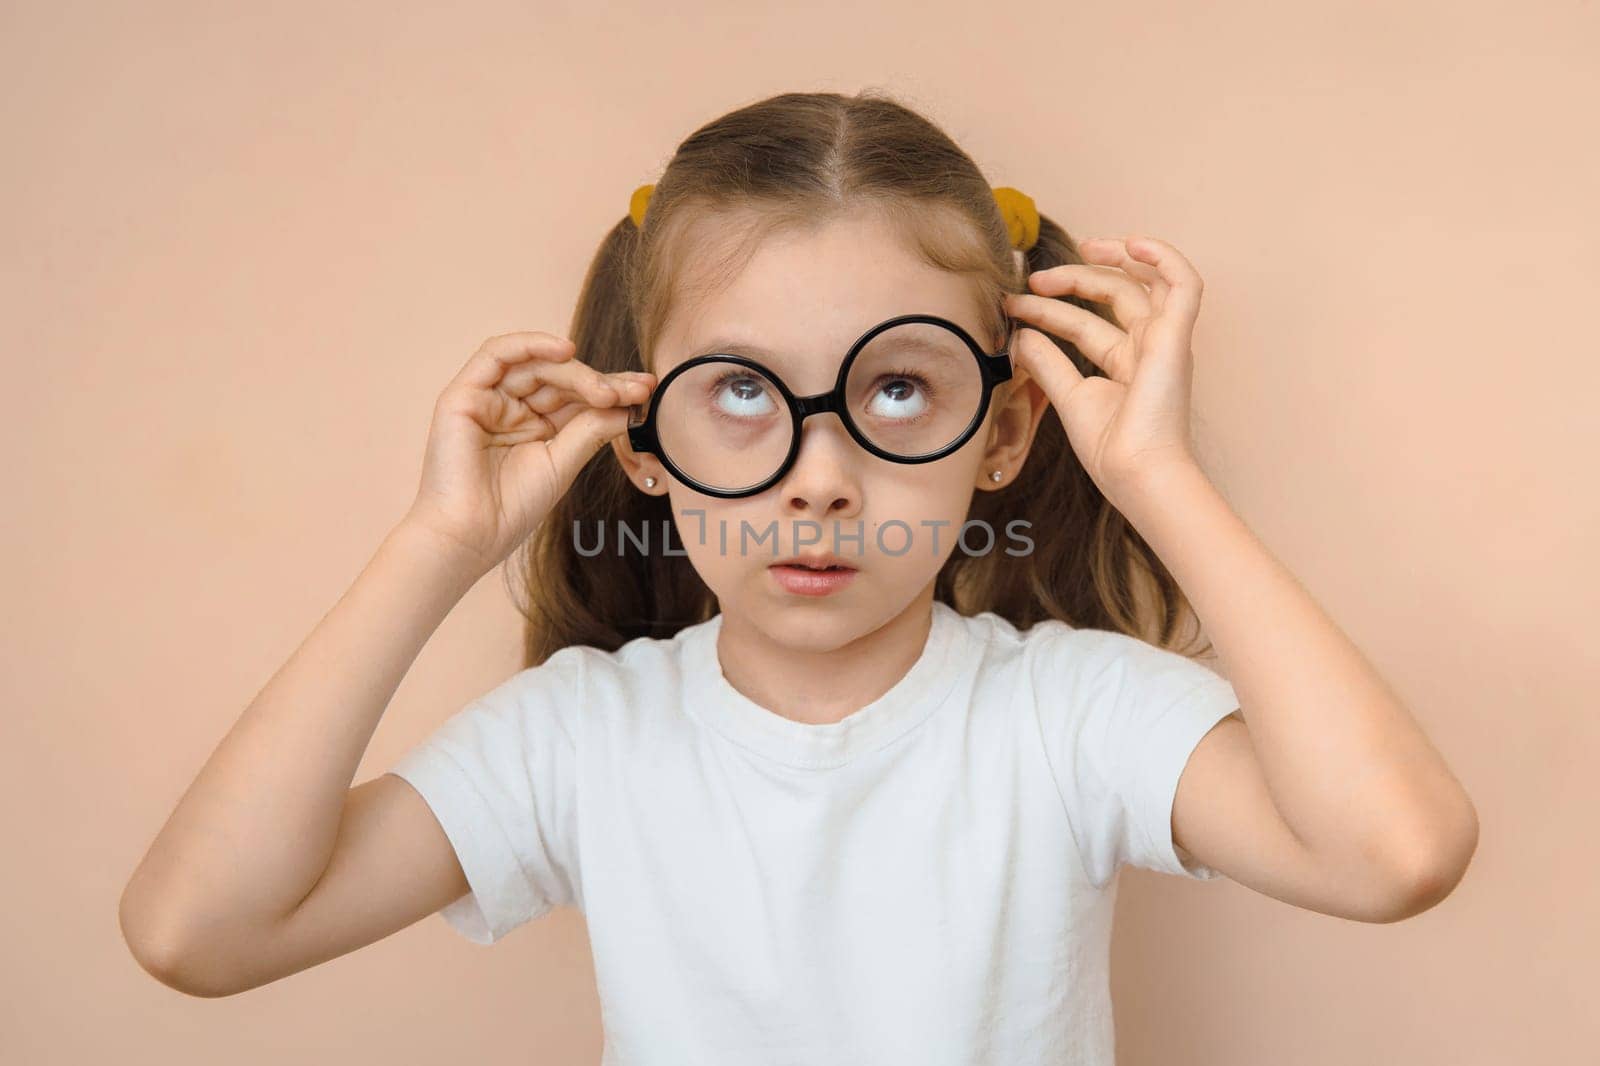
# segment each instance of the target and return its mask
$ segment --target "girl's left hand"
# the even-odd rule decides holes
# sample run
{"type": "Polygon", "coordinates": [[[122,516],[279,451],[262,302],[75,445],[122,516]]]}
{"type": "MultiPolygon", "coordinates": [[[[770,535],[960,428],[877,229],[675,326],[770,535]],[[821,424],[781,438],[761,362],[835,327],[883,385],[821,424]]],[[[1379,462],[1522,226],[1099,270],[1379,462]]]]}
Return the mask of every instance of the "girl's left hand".
{"type": "Polygon", "coordinates": [[[1170,243],[1146,237],[1079,240],[1078,251],[1085,263],[1061,265],[1032,273],[1027,280],[1034,294],[1008,295],[1005,308],[1012,316],[1066,339],[1109,376],[1082,376],[1063,351],[1035,330],[1022,328],[1013,336],[1012,357],[1039,383],[1062,420],[1071,445],[1090,476],[1115,505],[1152,472],[1197,465],[1188,439],[1192,369],[1191,336],[1201,297],[1202,281],[1194,267],[1170,243]],[[1110,303],[1124,330],[1085,309],[1054,297],[1069,295],[1110,303]]]}

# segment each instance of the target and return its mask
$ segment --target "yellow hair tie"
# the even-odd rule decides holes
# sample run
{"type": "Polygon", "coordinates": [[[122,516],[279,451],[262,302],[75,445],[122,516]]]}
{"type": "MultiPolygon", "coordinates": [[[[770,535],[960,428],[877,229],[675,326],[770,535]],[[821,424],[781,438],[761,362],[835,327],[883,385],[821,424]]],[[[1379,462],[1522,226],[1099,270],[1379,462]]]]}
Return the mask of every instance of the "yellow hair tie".
{"type": "Polygon", "coordinates": [[[630,200],[629,213],[636,227],[642,228],[644,218],[654,186],[653,184],[646,184],[638,187],[633,193],[630,200]]]}
{"type": "Polygon", "coordinates": [[[1015,188],[1007,187],[996,187],[992,191],[1006,225],[1013,247],[1025,252],[1031,249],[1039,238],[1040,220],[1034,201],[1028,196],[1015,188]]]}
{"type": "MultiPolygon", "coordinates": [[[[1026,252],[1032,248],[1039,236],[1040,220],[1034,201],[1019,190],[1009,187],[996,187],[992,192],[1006,225],[1012,246],[1026,252]]],[[[636,227],[642,228],[645,215],[654,188],[654,184],[644,184],[636,188],[630,199],[629,213],[636,227]]]]}

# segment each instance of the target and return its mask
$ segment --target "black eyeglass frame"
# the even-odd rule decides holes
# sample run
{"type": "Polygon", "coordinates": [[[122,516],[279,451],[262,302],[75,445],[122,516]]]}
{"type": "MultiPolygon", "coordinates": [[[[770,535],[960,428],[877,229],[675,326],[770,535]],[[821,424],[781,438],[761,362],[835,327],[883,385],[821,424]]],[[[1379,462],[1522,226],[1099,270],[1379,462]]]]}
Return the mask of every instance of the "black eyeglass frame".
{"type": "Polygon", "coordinates": [[[1010,320],[1008,315],[1008,342],[994,353],[987,353],[960,325],[937,315],[914,313],[893,317],[869,329],[851,347],[840,366],[833,389],[822,393],[797,398],[778,374],[754,359],[731,353],[707,353],[692,358],[673,368],[652,392],[648,412],[640,416],[641,405],[631,405],[627,431],[630,447],[636,452],[652,453],[677,479],[702,494],[727,499],[757,495],[781,481],[792,468],[800,448],[804,419],[826,411],[834,412],[854,440],[869,453],[885,460],[908,465],[934,461],[955,452],[971,438],[986,416],[994,387],[1013,376],[1009,338],[1010,320]],[[853,362],[870,341],[882,331],[909,323],[931,324],[948,329],[964,341],[978,365],[982,381],[982,395],[972,422],[950,443],[937,451],[909,458],[883,450],[868,439],[849,417],[844,388],[853,362]],[[794,427],[789,452],[774,474],[754,487],[728,490],[708,486],[687,475],[663,452],[656,427],[656,401],[679,375],[697,366],[716,361],[745,366],[776,384],[788,407],[794,427]]]}

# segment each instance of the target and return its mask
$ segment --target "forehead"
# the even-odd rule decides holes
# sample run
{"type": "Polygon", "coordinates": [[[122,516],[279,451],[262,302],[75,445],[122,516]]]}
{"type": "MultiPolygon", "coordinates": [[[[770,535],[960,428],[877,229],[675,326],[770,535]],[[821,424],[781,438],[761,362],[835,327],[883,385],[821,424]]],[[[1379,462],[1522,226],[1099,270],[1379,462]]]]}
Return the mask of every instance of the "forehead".
{"type": "Polygon", "coordinates": [[[660,377],[693,356],[713,351],[747,355],[764,362],[800,388],[825,387],[852,343],[875,324],[906,313],[926,313],[948,318],[983,343],[986,322],[979,306],[979,289],[971,278],[928,264],[888,221],[873,213],[860,213],[828,221],[811,229],[779,231],[762,238],[746,261],[708,290],[682,298],[663,325],[649,364],[660,377]]]}

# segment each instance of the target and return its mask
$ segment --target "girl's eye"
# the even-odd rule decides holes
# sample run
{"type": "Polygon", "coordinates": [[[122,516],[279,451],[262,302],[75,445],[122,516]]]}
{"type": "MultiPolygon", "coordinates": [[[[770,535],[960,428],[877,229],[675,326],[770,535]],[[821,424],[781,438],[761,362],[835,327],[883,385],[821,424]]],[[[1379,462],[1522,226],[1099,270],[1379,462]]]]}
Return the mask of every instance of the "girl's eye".
{"type": "Polygon", "coordinates": [[[746,418],[760,417],[771,413],[775,408],[770,392],[760,378],[745,371],[729,371],[720,376],[712,385],[711,398],[717,412],[731,417],[746,418]]]}
{"type": "Polygon", "coordinates": [[[925,379],[912,371],[883,376],[874,386],[868,397],[866,411],[871,417],[899,421],[915,419],[927,412],[932,402],[931,388],[925,379]]]}

